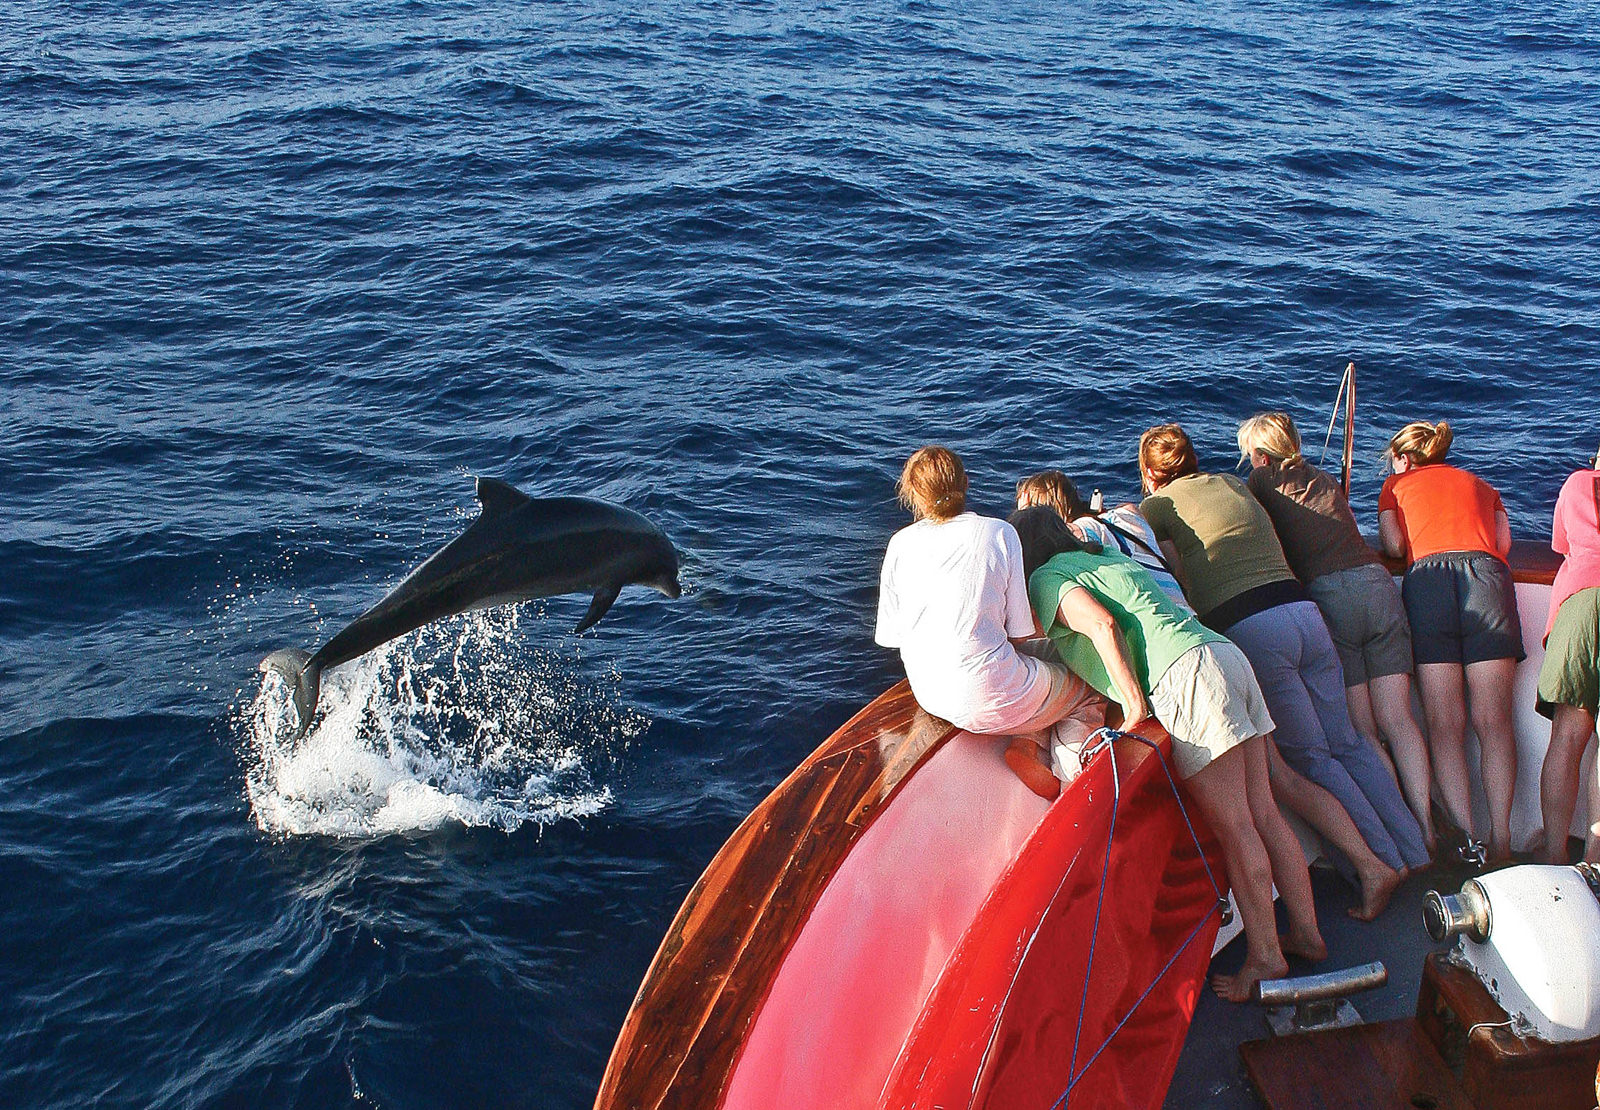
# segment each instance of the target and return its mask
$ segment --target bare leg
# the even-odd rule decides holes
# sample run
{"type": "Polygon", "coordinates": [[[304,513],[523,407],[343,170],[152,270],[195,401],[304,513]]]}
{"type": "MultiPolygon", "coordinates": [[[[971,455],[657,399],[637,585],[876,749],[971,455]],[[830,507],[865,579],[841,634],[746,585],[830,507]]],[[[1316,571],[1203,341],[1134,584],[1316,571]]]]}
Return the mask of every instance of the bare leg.
{"type": "Polygon", "coordinates": [[[1345,687],[1346,703],[1352,723],[1357,731],[1383,759],[1391,774],[1399,782],[1393,758],[1382,743],[1367,683],[1345,687]]]}
{"type": "Polygon", "coordinates": [[[1289,970],[1277,934],[1272,899],[1272,863],[1252,817],[1247,782],[1247,757],[1242,745],[1228,751],[1185,781],[1185,787],[1221,844],[1227,874],[1241,917],[1248,950],[1245,964],[1236,976],[1215,976],[1212,986],[1222,998],[1237,1002],[1247,1001],[1260,980],[1282,977],[1289,970]]]}
{"type": "Polygon", "coordinates": [[[1391,868],[1372,851],[1347,813],[1332,794],[1298,773],[1284,762],[1271,738],[1262,741],[1267,754],[1270,789],[1275,798],[1324,837],[1345,855],[1356,869],[1362,894],[1362,904],[1348,912],[1357,920],[1370,921],[1381,913],[1404,878],[1404,873],[1391,868]]]}
{"type": "Polygon", "coordinates": [[[1517,771],[1515,736],[1512,714],[1512,691],[1516,662],[1510,659],[1494,659],[1466,664],[1465,677],[1473,727],[1480,744],[1482,781],[1487,799],[1491,825],[1487,856],[1491,862],[1510,859],[1510,822],[1517,771]]]}
{"type": "Polygon", "coordinates": [[[1060,794],[1060,782],[1051,769],[1048,753],[1037,740],[1035,733],[1013,737],[1004,753],[1005,762],[1030,791],[1047,800],[1053,800],[1060,794]]]}
{"type": "MultiPolygon", "coordinates": [[[[1554,864],[1567,864],[1567,845],[1575,804],[1582,756],[1594,734],[1595,721],[1582,706],[1558,705],[1555,710],[1549,745],[1541,771],[1540,791],[1544,830],[1543,862],[1554,864]]],[[[1600,815],[1591,812],[1591,822],[1600,815]]],[[[1587,842],[1595,840],[1592,830],[1587,842]]]]}
{"type": "Polygon", "coordinates": [[[1239,747],[1246,749],[1247,781],[1252,816],[1272,864],[1272,875],[1290,919],[1289,933],[1282,939],[1284,952],[1319,961],[1326,956],[1326,947],[1319,931],[1306,861],[1297,838],[1280,811],[1274,798],[1268,772],[1268,752],[1272,747],[1270,737],[1259,737],[1239,747]]]}
{"type": "Polygon", "coordinates": [[[1107,701],[1063,665],[1046,661],[1042,664],[1049,672],[1051,688],[1044,704],[1030,720],[1021,723],[1004,753],[1005,762],[1031,791],[1049,801],[1059,796],[1061,785],[1051,768],[1049,748],[1052,728],[1071,721],[1073,733],[1086,737],[1105,721],[1107,701]]]}
{"type": "Polygon", "coordinates": [[[1584,858],[1585,862],[1600,864],[1600,752],[1597,756],[1588,785],[1589,819],[1590,823],[1586,840],[1584,858]]]}
{"type": "Polygon", "coordinates": [[[1427,724],[1427,737],[1433,772],[1447,816],[1456,827],[1469,837],[1474,837],[1471,815],[1470,783],[1465,756],[1466,702],[1465,680],[1462,666],[1454,663],[1424,663],[1417,666],[1416,675],[1427,724]]]}
{"type": "Polygon", "coordinates": [[[1436,848],[1436,839],[1433,827],[1430,788],[1430,765],[1427,743],[1413,715],[1410,676],[1406,674],[1376,676],[1367,684],[1371,708],[1378,732],[1388,744],[1407,803],[1419,822],[1430,855],[1436,848]]]}

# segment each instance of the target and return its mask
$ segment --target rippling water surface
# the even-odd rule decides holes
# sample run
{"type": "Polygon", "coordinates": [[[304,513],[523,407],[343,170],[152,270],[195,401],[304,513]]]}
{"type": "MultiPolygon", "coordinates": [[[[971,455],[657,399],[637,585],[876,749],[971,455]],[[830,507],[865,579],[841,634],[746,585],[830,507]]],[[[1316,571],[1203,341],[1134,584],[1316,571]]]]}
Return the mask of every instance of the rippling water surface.
{"type": "Polygon", "coordinates": [[[909,448],[942,440],[968,458],[978,508],[998,512],[1020,474],[1058,464],[1114,497],[1132,495],[1134,439],[1148,423],[1181,418],[1213,466],[1229,465],[1234,424],[1259,407],[1286,407],[1312,432],[1348,358],[1361,367],[1356,508],[1371,521],[1382,442],[1408,418],[1456,422],[1458,458],[1500,486],[1519,534],[1544,533],[1559,479],[1600,441],[1600,32],[1592,10],[1520,3],[679,4],[22,1],[0,12],[0,922],[0,1104],[19,1106],[587,1107],[629,998],[679,900],[732,827],[803,754],[898,673],[870,641],[878,557],[899,523],[890,481],[909,448]],[[659,521],[686,555],[684,600],[631,590],[593,633],[568,635],[585,601],[560,599],[426,628],[330,678],[326,721],[302,742],[291,737],[282,693],[253,670],[270,649],[319,644],[471,519],[474,474],[621,501],[659,521]]]}

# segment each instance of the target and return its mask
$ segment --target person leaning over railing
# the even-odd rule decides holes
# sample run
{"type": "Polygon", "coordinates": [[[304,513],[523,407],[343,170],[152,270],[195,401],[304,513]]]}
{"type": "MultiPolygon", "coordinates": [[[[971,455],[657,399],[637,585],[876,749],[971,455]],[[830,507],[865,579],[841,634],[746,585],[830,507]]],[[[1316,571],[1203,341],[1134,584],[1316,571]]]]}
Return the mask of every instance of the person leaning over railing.
{"type": "Polygon", "coordinates": [[[1372,742],[1385,741],[1397,767],[1403,791],[1431,855],[1436,846],[1431,816],[1430,771],[1426,742],[1412,713],[1411,676],[1413,668],[1411,638],[1402,598],[1390,572],[1361,534],[1339,482],[1303,458],[1298,430],[1286,412],[1259,413],[1241,424],[1236,435],[1241,457],[1252,464],[1247,487],[1270,516],[1289,565],[1323,615],[1340,660],[1348,709],[1355,728],[1372,742]]]}
{"type": "Polygon", "coordinates": [[[1119,552],[1144,568],[1162,589],[1182,609],[1192,612],[1182,588],[1168,565],[1148,524],[1138,513],[1136,505],[1128,504],[1097,512],[1084,502],[1074,482],[1060,470],[1046,470],[1018,481],[1016,488],[1016,506],[1018,510],[1041,505],[1051,508],[1081,536],[1098,542],[1103,550],[1119,552]]]}
{"type": "Polygon", "coordinates": [[[1285,952],[1316,960],[1326,956],[1303,852],[1275,804],[1268,778],[1266,739],[1274,724],[1247,660],[1236,646],[1172,602],[1145,570],[1123,556],[1089,551],[1053,508],[1036,506],[1015,511],[1009,519],[1019,534],[1035,614],[1069,668],[1124,708],[1125,728],[1153,715],[1171,734],[1174,768],[1219,840],[1244,927],[1249,956],[1238,975],[1214,977],[1212,986],[1224,999],[1246,1001],[1259,980],[1282,977],[1288,970],[1285,952]],[[1273,883],[1282,895],[1289,921],[1289,932],[1280,941],[1272,906],[1273,883]]]}
{"type": "Polygon", "coordinates": [[[1048,731],[1062,721],[1080,740],[1104,722],[1106,702],[1064,666],[1017,652],[1016,647],[1037,634],[1027,592],[1018,537],[1009,523],[966,511],[967,477],[959,456],[945,447],[924,446],[906,461],[897,487],[900,500],[916,519],[891,537],[883,563],[875,637],[878,644],[899,650],[914,697],[924,710],[970,732],[1013,737],[1005,761],[1033,792],[1049,799],[1059,794],[1059,782],[1049,766],[1048,731]]]}
{"type": "MultiPolygon", "coordinates": [[[[1593,466],[1570,475],[1559,494],[1554,512],[1551,547],[1564,557],[1553,583],[1545,642],[1546,652],[1538,679],[1537,710],[1552,721],[1551,737],[1541,774],[1541,803],[1544,825],[1543,857],[1548,863],[1565,864],[1582,754],[1595,734],[1600,688],[1600,467],[1593,466]]],[[[1589,827],[1583,859],[1600,864],[1600,765],[1598,761],[1589,783],[1589,827]]]]}
{"type": "Polygon", "coordinates": [[[1149,429],[1140,439],[1139,465],[1148,495],[1140,507],[1180,578],[1201,621],[1237,644],[1250,662],[1277,727],[1274,741],[1285,762],[1335,797],[1371,849],[1391,868],[1422,867],[1430,862],[1422,834],[1382,756],[1355,731],[1347,709],[1339,660],[1321,615],[1287,565],[1269,517],[1241,482],[1230,475],[1200,473],[1190,437],[1173,423],[1149,429]]]}
{"type": "Polygon", "coordinates": [[[1444,462],[1454,436],[1448,423],[1410,422],[1392,438],[1386,452],[1392,471],[1379,496],[1379,537],[1386,553],[1406,560],[1402,594],[1410,623],[1417,680],[1426,720],[1434,774],[1449,819],[1470,836],[1474,836],[1464,736],[1469,715],[1481,749],[1481,773],[1490,819],[1488,859],[1500,862],[1510,858],[1509,831],[1517,768],[1511,697],[1515,668],[1524,655],[1512,577],[1506,558],[1512,545],[1509,521],[1498,491],[1475,475],[1444,462]]]}

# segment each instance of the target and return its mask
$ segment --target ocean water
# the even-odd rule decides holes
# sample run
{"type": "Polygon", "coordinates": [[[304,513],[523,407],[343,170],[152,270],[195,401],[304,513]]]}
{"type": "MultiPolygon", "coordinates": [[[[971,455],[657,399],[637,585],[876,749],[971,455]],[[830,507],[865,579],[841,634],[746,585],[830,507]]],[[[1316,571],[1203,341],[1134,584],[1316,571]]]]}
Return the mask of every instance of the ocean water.
{"type": "Polygon", "coordinates": [[[1407,419],[1450,419],[1459,460],[1498,485],[1519,536],[1544,535],[1559,480],[1600,443],[1600,15],[1592,5],[1382,2],[677,4],[408,0],[17,0],[0,11],[0,1106],[26,1107],[587,1107],[634,989],[682,897],[728,832],[803,755],[900,672],[871,639],[878,559],[902,517],[891,484],[908,450],[934,440],[963,452],[979,510],[1002,511],[1016,477],[1057,465],[1116,499],[1132,496],[1137,432],[1171,418],[1189,426],[1208,466],[1231,466],[1235,423],[1260,408],[1288,408],[1318,449],[1341,368],[1359,365],[1356,510],[1372,526],[1382,444],[1407,419]],[[683,599],[631,589],[592,632],[569,634],[587,601],[566,597],[436,624],[330,675],[320,728],[296,741],[281,690],[254,670],[271,649],[320,644],[470,521],[480,473],[536,493],[600,495],[650,515],[685,556],[683,599]]]}

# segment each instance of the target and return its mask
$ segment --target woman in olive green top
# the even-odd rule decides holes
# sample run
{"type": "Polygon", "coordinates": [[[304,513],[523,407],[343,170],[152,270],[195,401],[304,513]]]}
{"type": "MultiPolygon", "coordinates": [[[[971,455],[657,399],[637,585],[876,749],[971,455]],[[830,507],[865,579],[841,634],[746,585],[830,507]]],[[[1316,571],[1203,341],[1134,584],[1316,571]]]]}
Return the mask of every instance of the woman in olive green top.
{"type": "Polygon", "coordinates": [[[1263,738],[1274,727],[1249,666],[1239,649],[1176,607],[1144,569],[1120,555],[1092,554],[1052,509],[1033,506],[1009,517],[1021,540],[1030,596],[1037,617],[1070,669],[1124,708],[1126,728],[1153,714],[1173,737],[1174,764],[1222,846],[1229,880],[1240,909],[1248,947],[1247,960],[1238,975],[1214,977],[1213,988],[1225,999],[1246,1001],[1258,981],[1287,973],[1286,951],[1317,960],[1327,954],[1316,919],[1305,858],[1273,799],[1263,738]],[[1271,905],[1274,881],[1289,913],[1290,929],[1280,942],[1271,905]]]}

